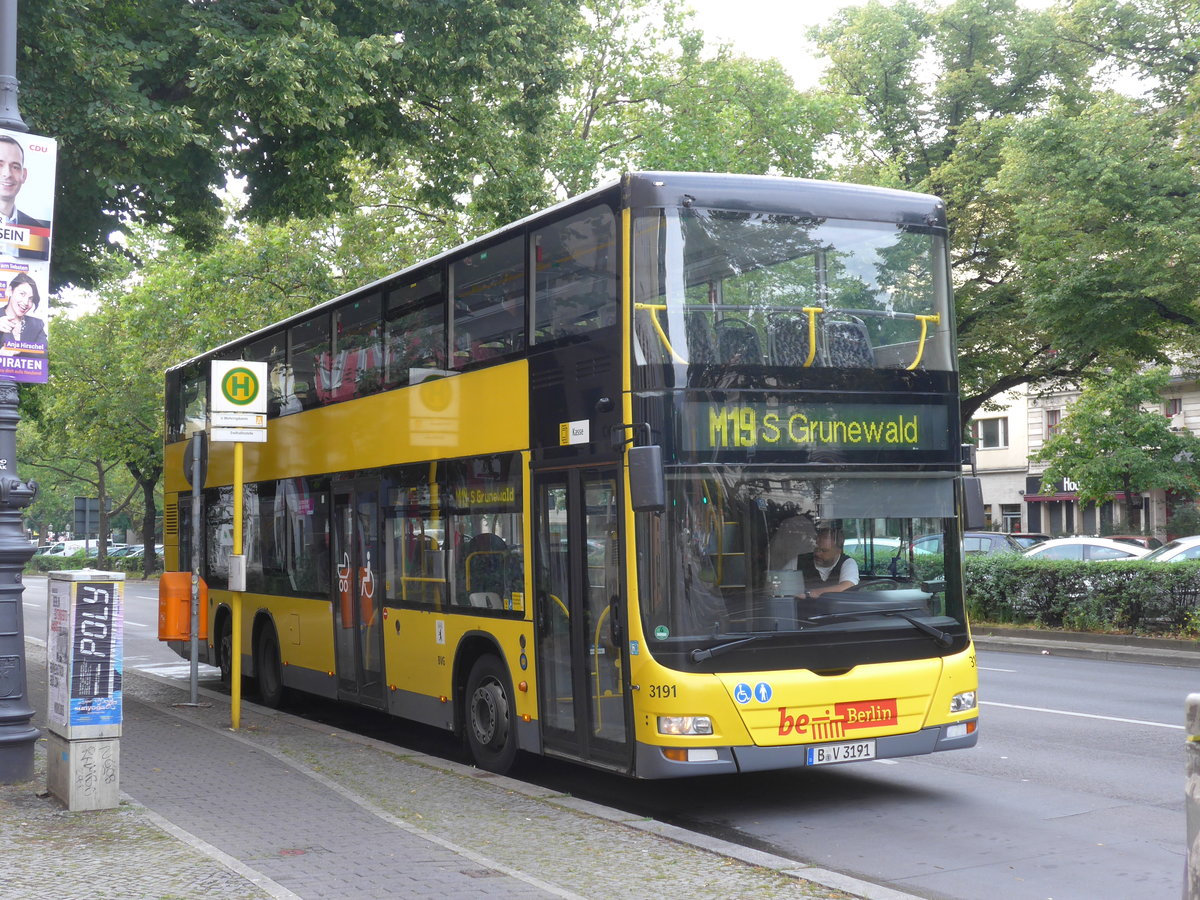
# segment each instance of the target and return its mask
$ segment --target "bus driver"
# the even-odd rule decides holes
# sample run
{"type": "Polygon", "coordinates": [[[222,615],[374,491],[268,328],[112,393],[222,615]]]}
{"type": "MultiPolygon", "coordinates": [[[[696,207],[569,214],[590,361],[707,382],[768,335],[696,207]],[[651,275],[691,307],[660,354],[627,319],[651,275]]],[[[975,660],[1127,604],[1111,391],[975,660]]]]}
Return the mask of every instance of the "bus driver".
{"type": "Polygon", "coordinates": [[[806,597],[816,597],[828,593],[848,590],[859,583],[858,562],[843,552],[844,533],[840,522],[818,523],[813,553],[801,554],[796,561],[796,568],[803,574],[806,597]]]}

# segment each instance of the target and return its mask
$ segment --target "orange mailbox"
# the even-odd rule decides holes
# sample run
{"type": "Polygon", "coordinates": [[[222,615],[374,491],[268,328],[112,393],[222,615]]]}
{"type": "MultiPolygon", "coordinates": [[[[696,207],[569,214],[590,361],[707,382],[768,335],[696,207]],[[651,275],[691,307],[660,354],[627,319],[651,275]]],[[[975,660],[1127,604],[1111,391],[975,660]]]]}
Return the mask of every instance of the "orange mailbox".
{"type": "MultiPolygon", "coordinates": [[[[159,641],[190,641],[191,598],[191,572],[163,572],[159,582],[159,641]]],[[[199,640],[208,640],[208,590],[204,579],[199,579],[199,640]]]]}

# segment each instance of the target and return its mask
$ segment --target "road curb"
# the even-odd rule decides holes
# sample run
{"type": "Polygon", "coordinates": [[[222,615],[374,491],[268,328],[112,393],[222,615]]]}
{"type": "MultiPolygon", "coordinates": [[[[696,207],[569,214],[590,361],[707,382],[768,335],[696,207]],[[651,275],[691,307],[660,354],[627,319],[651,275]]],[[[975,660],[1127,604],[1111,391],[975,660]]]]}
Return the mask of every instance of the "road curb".
{"type": "Polygon", "coordinates": [[[1122,635],[1102,635],[1066,632],[1042,632],[1025,629],[990,627],[972,628],[973,641],[978,649],[1077,658],[1085,658],[1141,664],[1200,668],[1200,642],[1170,639],[1161,639],[1122,635]]]}

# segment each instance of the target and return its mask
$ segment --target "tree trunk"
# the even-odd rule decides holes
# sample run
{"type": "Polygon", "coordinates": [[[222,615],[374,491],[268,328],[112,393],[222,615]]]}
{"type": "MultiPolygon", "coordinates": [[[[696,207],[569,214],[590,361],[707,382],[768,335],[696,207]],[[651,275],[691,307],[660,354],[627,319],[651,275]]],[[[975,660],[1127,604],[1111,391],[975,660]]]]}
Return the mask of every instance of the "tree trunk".
{"type": "Polygon", "coordinates": [[[127,463],[127,468],[142,489],[144,501],[144,515],[141,528],[143,543],[143,575],[147,578],[151,577],[157,569],[159,564],[155,552],[156,515],[155,500],[155,489],[162,472],[161,465],[151,466],[144,471],[135,464],[127,463]]]}

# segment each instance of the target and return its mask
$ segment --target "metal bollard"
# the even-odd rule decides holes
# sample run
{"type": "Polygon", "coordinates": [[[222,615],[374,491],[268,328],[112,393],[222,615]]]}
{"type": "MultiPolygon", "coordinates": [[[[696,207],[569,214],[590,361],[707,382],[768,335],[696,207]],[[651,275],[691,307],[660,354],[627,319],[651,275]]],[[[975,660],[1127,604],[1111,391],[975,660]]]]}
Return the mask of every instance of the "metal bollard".
{"type": "Polygon", "coordinates": [[[1185,797],[1187,840],[1183,893],[1184,900],[1200,900],[1200,693],[1188,694],[1185,705],[1186,727],[1186,770],[1185,797]]]}

